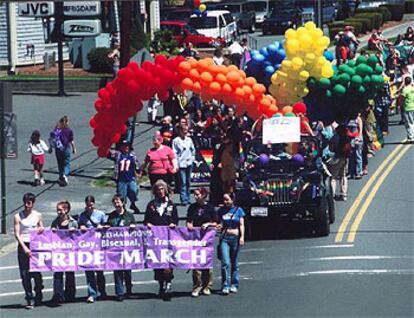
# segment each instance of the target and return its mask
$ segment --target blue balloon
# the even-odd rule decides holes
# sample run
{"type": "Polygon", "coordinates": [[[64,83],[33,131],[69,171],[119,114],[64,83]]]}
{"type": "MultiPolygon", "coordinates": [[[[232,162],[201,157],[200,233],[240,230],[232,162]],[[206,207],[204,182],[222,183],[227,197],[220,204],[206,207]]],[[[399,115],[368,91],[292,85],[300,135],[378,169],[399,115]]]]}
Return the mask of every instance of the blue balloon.
{"type": "Polygon", "coordinates": [[[274,56],[277,52],[278,51],[278,47],[276,45],[272,44],[271,44],[267,46],[267,50],[270,56],[274,56]]]}
{"type": "Polygon", "coordinates": [[[276,53],[276,60],[279,64],[285,59],[286,55],[286,53],[284,49],[279,49],[276,53]]]}
{"type": "Polygon", "coordinates": [[[202,17],[207,17],[207,10],[206,10],[202,12],[202,17]]]}
{"type": "Polygon", "coordinates": [[[275,71],[279,69],[281,65],[282,64],[275,64],[274,67],[275,71]]]}
{"type": "Polygon", "coordinates": [[[260,49],[260,53],[265,57],[267,58],[269,55],[269,54],[266,47],[264,47],[260,49]]]}
{"type": "Polygon", "coordinates": [[[280,43],[277,41],[276,41],[272,44],[274,45],[278,48],[276,49],[280,49],[281,47],[280,43]]]}
{"type": "Polygon", "coordinates": [[[198,16],[196,17],[200,17],[201,13],[202,12],[198,9],[195,9],[194,13],[198,16]]]}
{"type": "Polygon", "coordinates": [[[252,60],[258,63],[262,63],[265,59],[265,57],[261,54],[254,54],[256,55],[252,55],[252,60]]]}
{"type": "Polygon", "coordinates": [[[266,61],[265,60],[263,64],[265,69],[267,67],[269,66],[272,66],[273,64],[271,61],[267,60],[266,61]]]}
{"type": "Polygon", "coordinates": [[[267,66],[265,69],[265,73],[268,74],[273,74],[275,72],[275,68],[271,65],[267,66]]]}
{"type": "Polygon", "coordinates": [[[325,58],[330,62],[332,62],[334,60],[334,56],[332,52],[326,50],[323,55],[324,55],[325,58]]]}
{"type": "Polygon", "coordinates": [[[295,165],[299,167],[304,165],[305,161],[304,157],[300,154],[298,153],[292,156],[292,160],[295,165]]]}
{"type": "Polygon", "coordinates": [[[278,113],[276,113],[271,117],[282,117],[282,114],[278,113]]]}

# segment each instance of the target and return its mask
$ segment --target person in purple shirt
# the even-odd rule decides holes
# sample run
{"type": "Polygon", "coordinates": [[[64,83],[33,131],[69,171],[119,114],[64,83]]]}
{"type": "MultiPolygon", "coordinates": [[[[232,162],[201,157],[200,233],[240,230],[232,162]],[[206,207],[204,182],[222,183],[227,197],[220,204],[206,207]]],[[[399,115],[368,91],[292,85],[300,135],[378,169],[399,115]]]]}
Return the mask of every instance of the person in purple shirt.
{"type": "Polygon", "coordinates": [[[66,186],[68,183],[68,178],[67,178],[70,173],[70,166],[71,154],[76,154],[76,148],[72,129],[69,128],[69,120],[67,116],[63,116],[57,123],[54,129],[50,134],[49,141],[50,145],[49,152],[51,153],[54,148],[57,160],[59,175],[59,186],[66,186]]]}

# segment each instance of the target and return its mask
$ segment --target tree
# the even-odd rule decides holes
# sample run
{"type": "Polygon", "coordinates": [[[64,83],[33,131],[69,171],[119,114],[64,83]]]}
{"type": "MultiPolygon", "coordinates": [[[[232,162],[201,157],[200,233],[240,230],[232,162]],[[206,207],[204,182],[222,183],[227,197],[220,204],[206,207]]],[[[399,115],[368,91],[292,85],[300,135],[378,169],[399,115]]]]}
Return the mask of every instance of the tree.
{"type": "Polygon", "coordinates": [[[178,46],[176,41],[171,31],[167,30],[159,30],[154,33],[154,39],[151,44],[151,48],[153,49],[155,53],[159,53],[167,55],[167,56],[174,55],[178,54],[178,46]]]}

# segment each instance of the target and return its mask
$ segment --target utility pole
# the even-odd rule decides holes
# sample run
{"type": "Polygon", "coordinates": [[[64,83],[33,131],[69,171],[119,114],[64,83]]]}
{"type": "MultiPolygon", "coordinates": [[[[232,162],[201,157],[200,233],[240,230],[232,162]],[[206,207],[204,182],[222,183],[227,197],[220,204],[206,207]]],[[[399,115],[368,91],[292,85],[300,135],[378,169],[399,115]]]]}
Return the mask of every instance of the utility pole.
{"type": "Polygon", "coordinates": [[[58,86],[58,96],[66,96],[66,94],[64,88],[64,75],[63,52],[63,35],[62,31],[63,19],[63,2],[61,1],[59,2],[55,2],[55,27],[57,31],[58,43],[58,86]]]}
{"type": "Polygon", "coordinates": [[[130,45],[131,29],[131,25],[132,15],[131,15],[133,8],[133,1],[122,1],[121,4],[122,8],[121,9],[122,14],[121,17],[121,33],[120,64],[120,68],[124,67],[129,63],[130,57],[130,45]]]}

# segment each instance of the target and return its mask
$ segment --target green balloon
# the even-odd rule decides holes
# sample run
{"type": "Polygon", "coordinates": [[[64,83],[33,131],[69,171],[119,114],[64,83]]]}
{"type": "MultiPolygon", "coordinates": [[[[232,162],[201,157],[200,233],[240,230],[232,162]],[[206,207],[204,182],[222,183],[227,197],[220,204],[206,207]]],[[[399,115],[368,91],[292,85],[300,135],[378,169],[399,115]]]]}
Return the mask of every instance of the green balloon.
{"type": "Polygon", "coordinates": [[[339,84],[336,84],[334,88],[333,87],[333,92],[335,95],[342,96],[346,93],[346,89],[343,85],[339,84]]]}
{"type": "Polygon", "coordinates": [[[342,86],[347,87],[349,84],[349,82],[351,78],[349,74],[345,73],[341,74],[338,78],[338,80],[339,84],[344,85],[342,86]]]}
{"type": "Polygon", "coordinates": [[[362,85],[363,81],[362,77],[358,75],[354,75],[353,77],[352,75],[351,81],[351,85],[355,87],[357,87],[361,85],[362,85]]]}
{"type": "Polygon", "coordinates": [[[365,88],[361,85],[358,89],[358,93],[362,95],[363,94],[366,92],[365,88]]]}
{"type": "Polygon", "coordinates": [[[328,89],[327,91],[326,89],[325,97],[327,98],[331,98],[332,96],[332,92],[328,89]]]}
{"type": "Polygon", "coordinates": [[[310,91],[312,91],[316,89],[317,87],[317,81],[314,77],[310,77],[307,81],[307,86],[310,91]]]}
{"type": "Polygon", "coordinates": [[[356,72],[354,68],[348,67],[345,72],[347,74],[351,76],[355,75],[356,72]]]}
{"type": "Polygon", "coordinates": [[[347,65],[352,68],[354,68],[356,65],[356,61],[355,60],[352,60],[348,61],[347,65]]]}
{"type": "Polygon", "coordinates": [[[357,74],[361,76],[369,75],[373,73],[373,69],[369,66],[366,64],[359,64],[356,68],[356,74],[357,74]]]}
{"type": "Polygon", "coordinates": [[[376,75],[372,75],[371,78],[371,82],[376,85],[380,85],[384,84],[384,78],[382,76],[376,75]]]}
{"type": "Polygon", "coordinates": [[[342,64],[338,67],[338,71],[341,72],[347,72],[345,71],[349,68],[346,64],[342,64]]]}
{"type": "Polygon", "coordinates": [[[382,75],[383,71],[383,69],[380,65],[376,65],[374,70],[375,74],[382,75]]]}
{"type": "Polygon", "coordinates": [[[370,85],[371,83],[371,77],[367,75],[363,78],[364,85],[370,85]]]}
{"type": "Polygon", "coordinates": [[[357,59],[356,61],[356,65],[365,64],[366,64],[367,60],[364,56],[360,55],[357,59]]]}
{"type": "Polygon", "coordinates": [[[319,86],[322,88],[329,88],[329,87],[331,84],[330,80],[326,78],[320,78],[319,82],[319,86]]]}
{"type": "Polygon", "coordinates": [[[370,56],[367,60],[367,64],[372,67],[374,68],[375,66],[378,62],[378,58],[374,55],[370,55],[370,56]]]}
{"type": "Polygon", "coordinates": [[[292,112],[287,112],[287,113],[283,115],[286,117],[296,117],[296,115],[292,112]]]}

